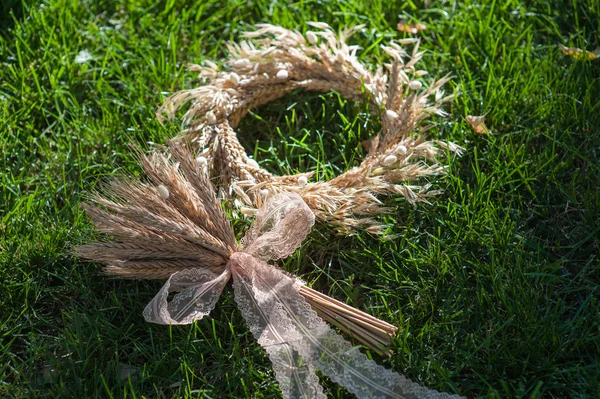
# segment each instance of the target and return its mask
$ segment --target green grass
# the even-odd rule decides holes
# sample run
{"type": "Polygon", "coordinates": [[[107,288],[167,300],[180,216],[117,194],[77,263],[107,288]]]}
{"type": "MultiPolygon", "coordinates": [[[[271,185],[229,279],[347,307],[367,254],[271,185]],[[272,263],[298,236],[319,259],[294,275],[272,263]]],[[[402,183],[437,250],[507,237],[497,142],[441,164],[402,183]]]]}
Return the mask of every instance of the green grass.
{"type": "MultiPolygon", "coordinates": [[[[194,85],[195,74],[184,70],[187,63],[224,57],[224,44],[254,23],[268,22],[305,30],[307,20],[322,20],[337,28],[363,22],[367,27],[353,40],[364,47],[363,60],[374,65],[384,60],[379,43],[403,36],[395,30],[399,14],[428,26],[422,36],[426,67],[434,77],[451,73],[459,94],[449,107],[450,118],[436,120],[431,135],[455,141],[469,149],[464,158],[448,160],[449,176],[432,183],[446,191],[432,206],[412,207],[399,198],[386,201],[397,210],[384,219],[401,238],[387,243],[366,234],[340,238],[325,226],[318,226],[296,255],[283,263],[316,287],[401,327],[392,358],[376,360],[431,388],[473,397],[563,397],[592,398],[600,396],[600,183],[600,61],[579,61],[563,56],[556,43],[593,50],[600,45],[600,0],[431,1],[427,9],[421,2],[345,1],[198,1],[184,5],[176,1],[84,1],[50,0],[42,2],[5,1],[0,23],[0,397],[244,397],[271,398],[280,395],[269,362],[249,332],[228,288],[211,316],[190,326],[172,328],[144,323],[141,312],[161,283],[112,280],[98,275],[99,266],[81,262],[69,255],[73,247],[96,237],[80,205],[99,182],[124,173],[139,173],[130,144],[163,143],[180,129],[177,122],[160,125],[153,114],[169,92],[194,85]],[[484,114],[493,135],[475,135],[463,117],[484,114]],[[94,57],[82,65],[73,61],[82,49],[94,57]]],[[[366,113],[365,105],[343,101],[334,93],[323,95],[299,92],[279,102],[258,108],[243,121],[240,136],[245,148],[274,173],[314,170],[325,180],[357,164],[363,155],[359,143],[377,132],[377,122],[366,113]]],[[[324,379],[328,395],[336,399],[350,396],[343,389],[324,379]]]]}

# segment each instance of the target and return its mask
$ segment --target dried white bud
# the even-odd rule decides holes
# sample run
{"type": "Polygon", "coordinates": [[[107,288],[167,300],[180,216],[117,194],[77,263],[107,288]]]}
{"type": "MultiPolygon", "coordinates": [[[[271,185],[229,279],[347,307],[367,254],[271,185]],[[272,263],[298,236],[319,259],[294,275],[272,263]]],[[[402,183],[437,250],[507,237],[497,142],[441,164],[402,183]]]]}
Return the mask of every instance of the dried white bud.
{"type": "Polygon", "coordinates": [[[167,188],[164,185],[160,184],[157,188],[158,193],[162,199],[167,200],[169,197],[169,192],[167,188]]]}
{"type": "Polygon", "coordinates": [[[387,118],[391,120],[394,120],[398,118],[398,114],[395,112],[391,110],[386,110],[385,113],[387,118]]]}
{"type": "Polygon", "coordinates": [[[306,176],[300,176],[298,179],[298,186],[303,187],[306,185],[308,180],[306,176]]]}
{"type": "Polygon", "coordinates": [[[407,150],[406,146],[402,145],[399,145],[397,148],[397,152],[402,155],[405,155],[407,152],[407,150]]]}
{"type": "Polygon", "coordinates": [[[404,39],[399,39],[395,40],[396,43],[405,45],[406,44],[412,44],[420,41],[420,39],[416,38],[408,38],[404,39]]]}
{"type": "Polygon", "coordinates": [[[198,156],[196,159],[196,160],[200,166],[208,165],[206,164],[208,163],[207,158],[206,158],[202,156],[198,156]]]}
{"type": "Polygon", "coordinates": [[[240,76],[234,72],[233,72],[229,74],[229,79],[232,83],[236,85],[239,84],[240,80],[240,76]]]}
{"type": "Polygon", "coordinates": [[[242,58],[234,61],[234,65],[239,66],[245,66],[250,64],[250,60],[246,58],[242,58]]]}
{"type": "Polygon", "coordinates": [[[269,191],[266,189],[261,189],[260,192],[261,196],[265,198],[269,195],[269,191]]]}
{"type": "Polygon", "coordinates": [[[323,30],[331,30],[331,28],[327,23],[314,21],[311,21],[307,23],[307,24],[312,27],[323,30]]]}
{"type": "Polygon", "coordinates": [[[259,164],[253,159],[248,159],[246,163],[247,163],[247,165],[253,168],[258,169],[259,169],[259,164]]]}
{"type": "Polygon", "coordinates": [[[383,166],[389,166],[397,162],[397,158],[396,156],[392,154],[385,157],[382,162],[381,162],[383,166]]]}
{"type": "Polygon", "coordinates": [[[421,77],[419,76],[424,76],[428,74],[428,71],[422,70],[417,70],[416,72],[415,70],[415,75],[421,77]]]}
{"type": "Polygon", "coordinates": [[[215,70],[215,71],[219,69],[219,68],[217,64],[209,60],[204,60],[203,63],[209,68],[215,70]]]}
{"type": "Polygon", "coordinates": [[[314,44],[316,44],[318,41],[318,37],[314,32],[310,31],[306,32],[306,37],[309,43],[314,44]]]}
{"type": "Polygon", "coordinates": [[[417,90],[421,88],[422,87],[422,83],[420,81],[414,80],[410,82],[409,85],[408,85],[411,90],[417,90]]]}
{"type": "Polygon", "coordinates": [[[287,79],[289,75],[287,70],[283,69],[277,72],[276,77],[279,79],[287,79]]]}
{"type": "Polygon", "coordinates": [[[215,114],[211,111],[208,111],[206,114],[206,118],[208,123],[212,125],[216,124],[217,123],[217,119],[215,114]]]}

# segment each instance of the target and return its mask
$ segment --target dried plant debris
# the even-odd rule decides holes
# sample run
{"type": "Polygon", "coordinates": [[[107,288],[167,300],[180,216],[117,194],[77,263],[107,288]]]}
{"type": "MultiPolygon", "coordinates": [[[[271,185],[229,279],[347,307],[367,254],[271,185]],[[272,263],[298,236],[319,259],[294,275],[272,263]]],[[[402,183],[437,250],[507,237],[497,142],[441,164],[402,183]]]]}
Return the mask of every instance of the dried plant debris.
{"type": "Polygon", "coordinates": [[[398,31],[403,32],[410,34],[418,34],[418,33],[426,30],[427,28],[426,26],[420,23],[409,24],[408,21],[403,19],[398,23],[397,28],[398,31]]]}
{"type": "Polygon", "coordinates": [[[380,235],[387,229],[373,216],[388,211],[377,198],[382,195],[402,195],[412,204],[425,203],[440,190],[429,190],[430,184],[416,181],[445,174],[445,167],[438,163],[438,158],[446,154],[446,148],[459,155],[464,149],[453,143],[425,139],[423,133],[430,127],[425,123],[432,115],[447,116],[442,106],[454,96],[444,94],[442,87],[450,77],[426,80],[427,71],[416,68],[423,55],[416,39],[395,40],[381,47],[392,60],[372,70],[363,65],[356,56],[360,47],[346,43],[351,35],[363,28],[359,25],[336,34],[327,24],[314,22],[310,26],[315,30],[302,33],[267,24],[258,25],[258,30],[244,34],[246,40],[228,44],[229,57],[221,67],[207,60],[204,67],[194,66],[200,73],[201,86],[176,93],[166,100],[159,113],[171,117],[186,103],[191,104],[182,118],[187,127],[178,139],[198,148],[204,167],[225,194],[234,196],[236,205],[250,215],[268,198],[283,191],[299,192],[319,220],[329,223],[344,234],[361,228],[380,235]],[[381,119],[382,131],[370,141],[368,154],[360,165],[329,181],[310,182],[313,172],[284,176],[276,176],[262,168],[245,153],[236,136],[242,133],[234,130],[251,108],[273,101],[299,88],[319,92],[337,91],[346,99],[358,101],[367,98],[372,113],[381,119]],[[410,53],[403,47],[407,43],[414,45],[410,53]]]}
{"type": "Polygon", "coordinates": [[[488,128],[485,123],[485,116],[487,115],[478,116],[474,116],[468,115],[467,114],[466,119],[475,131],[476,133],[485,135],[490,134],[490,130],[488,128]]]}
{"type": "Polygon", "coordinates": [[[578,60],[594,60],[600,57],[600,48],[595,49],[597,50],[591,51],[583,50],[578,48],[572,47],[567,47],[558,42],[558,46],[565,55],[569,56],[578,60]]]}

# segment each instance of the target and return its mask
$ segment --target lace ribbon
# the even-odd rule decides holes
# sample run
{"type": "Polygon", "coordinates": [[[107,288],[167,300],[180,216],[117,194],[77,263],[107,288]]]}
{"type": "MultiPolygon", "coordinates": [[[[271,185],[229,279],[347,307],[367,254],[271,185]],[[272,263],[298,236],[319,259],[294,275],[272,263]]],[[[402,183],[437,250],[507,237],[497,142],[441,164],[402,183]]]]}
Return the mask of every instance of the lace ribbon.
{"type": "Polygon", "coordinates": [[[271,361],[284,398],[326,398],[315,371],[318,370],[360,398],[456,398],[456,396],[429,390],[388,369],[379,365],[358,350],[326,324],[312,309],[299,292],[300,282],[277,267],[267,264],[266,260],[275,260],[291,255],[307,235],[314,223],[314,215],[298,194],[286,193],[271,200],[261,209],[252,226],[242,241],[242,250],[232,254],[224,271],[217,275],[202,268],[188,269],[173,274],[154,298],[144,309],[145,321],[161,324],[189,324],[207,315],[214,307],[225,285],[232,276],[235,299],[253,335],[268,354],[271,361]],[[169,303],[168,298],[170,292],[178,292],[169,303]]]}

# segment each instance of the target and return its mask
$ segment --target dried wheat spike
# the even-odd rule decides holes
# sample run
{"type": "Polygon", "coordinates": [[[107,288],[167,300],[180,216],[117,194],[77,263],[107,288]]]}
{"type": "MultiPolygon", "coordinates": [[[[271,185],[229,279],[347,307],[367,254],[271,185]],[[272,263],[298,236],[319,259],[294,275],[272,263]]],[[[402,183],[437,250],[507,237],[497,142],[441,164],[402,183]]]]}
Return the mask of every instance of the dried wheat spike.
{"type": "Polygon", "coordinates": [[[348,38],[363,27],[359,26],[344,31],[337,35],[326,23],[310,23],[315,30],[302,35],[298,32],[267,24],[258,25],[258,30],[244,34],[246,40],[228,45],[229,56],[222,69],[210,61],[205,61],[206,67],[193,66],[193,70],[200,70],[200,78],[205,84],[197,88],[177,92],[165,101],[158,114],[173,117],[182,104],[191,103],[183,118],[185,129],[179,139],[198,147],[207,161],[210,176],[216,179],[220,186],[237,195],[239,205],[249,209],[260,207],[266,197],[282,191],[296,191],[300,193],[321,221],[329,222],[341,232],[352,232],[361,227],[372,233],[383,233],[386,229],[372,216],[388,211],[377,199],[377,195],[402,195],[409,203],[428,202],[428,197],[438,194],[439,190],[429,191],[430,184],[409,184],[426,178],[445,174],[445,169],[436,160],[447,152],[459,154],[464,150],[457,144],[426,140],[423,135],[428,128],[424,121],[432,115],[445,116],[442,105],[452,99],[452,95],[445,96],[441,88],[450,78],[425,81],[426,71],[415,68],[424,54],[418,51],[419,42],[412,39],[392,42],[382,47],[392,61],[372,71],[361,63],[356,56],[359,47],[347,44],[348,38]],[[368,100],[372,113],[381,118],[382,131],[371,140],[368,154],[360,165],[328,182],[308,183],[311,173],[288,176],[273,176],[247,156],[234,131],[241,119],[250,109],[286,95],[296,89],[303,89],[320,92],[336,91],[349,100],[368,100]],[[410,56],[401,45],[414,43],[410,56]]]}
{"type": "Polygon", "coordinates": [[[218,274],[225,268],[230,255],[237,246],[231,225],[223,211],[212,186],[201,166],[182,145],[171,144],[169,155],[156,152],[148,156],[142,155],[142,166],[151,183],[143,183],[125,179],[110,183],[101,194],[93,197],[92,202],[84,207],[99,231],[113,236],[117,241],[93,243],[79,247],[76,253],[83,258],[103,263],[107,274],[144,279],[167,279],[172,273],[184,269],[202,266],[218,274]]]}

